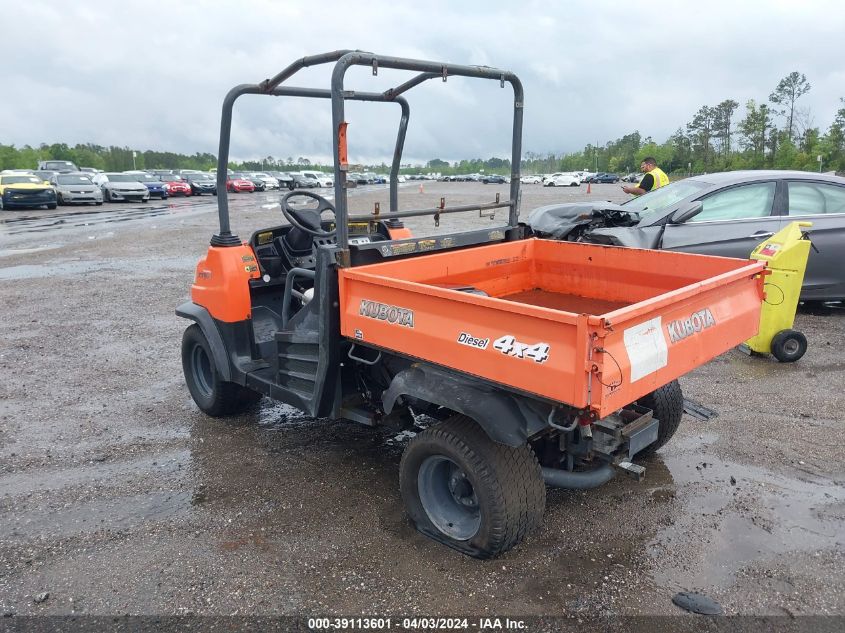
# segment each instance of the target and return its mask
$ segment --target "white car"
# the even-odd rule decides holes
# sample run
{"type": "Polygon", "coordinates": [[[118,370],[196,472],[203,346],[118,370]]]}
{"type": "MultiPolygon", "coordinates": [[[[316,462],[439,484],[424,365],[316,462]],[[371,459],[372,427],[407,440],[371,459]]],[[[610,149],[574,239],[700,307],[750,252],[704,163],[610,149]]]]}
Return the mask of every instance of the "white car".
{"type": "Polygon", "coordinates": [[[579,186],[581,183],[579,178],[573,174],[569,173],[558,173],[552,175],[544,181],[544,186],[548,187],[557,186],[579,186]]]}
{"type": "Polygon", "coordinates": [[[536,175],[527,175],[520,178],[520,182],[523,184],[542,184],[543,181],[541,177],[536,175]]]}
{"type": "Polygon", "coordinates": [[[255,172],[248,174],[251,177],[262,181],[265,185],[265,190],[279,189],[279,180],[276,178],[265,172],[255,172]]]}
{"type": "Polygon", "coordinates": [[[108,172],[95,175],[91,180],[101,188],[104,202],[129,201],[148,202],[150,198],[149,190],[146,185],[142,184],[139,179],[141,175],[137,174],[114,173],[108,172]]]}
{"type": "Polygon", "coordinates": [[[596,173],[594,172],[585,171],[581,173],[580,178],[580,182],[582,183],[586,181],[589,178],[596,175],[596,173]]]}
{"type": "Polygon", "coordinates": [[[318,182],[320,187],[332,187],[334,183],[333,182],[333,178],[327,174],[323,172],[315,171],[304,171],[300,173],[307,177],[312,178],[318,182]]]}

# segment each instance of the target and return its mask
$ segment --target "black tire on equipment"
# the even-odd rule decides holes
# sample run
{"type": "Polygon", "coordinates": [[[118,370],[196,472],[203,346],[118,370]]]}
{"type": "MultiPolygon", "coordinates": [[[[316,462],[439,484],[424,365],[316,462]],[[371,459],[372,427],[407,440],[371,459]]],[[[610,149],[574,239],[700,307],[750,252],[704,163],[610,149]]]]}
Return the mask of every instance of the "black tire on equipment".
{"type": "Polygon", "coordinates": [[[679,427],[683,413],[683,395],[680,385],[676,379],[639,400],[639,404],[652,410],[655,418],[659,421],[657,440],[638,453],[637,457],[645,457],[653,454],[670,440],[679,427]]]}
{"type": "Polygon", "coordinates": [[[475,558],[491,558],[503,553],[521,542],[530,532],[541,524],[545,506],[546,491],[539,464],[530,446],[511,447],[496,443],[471,419],[462,415],[456,415],[417,435],[409,444],[402,457],[400,468],[400,488],[403,501],[412,520],[420,532],[475,558]],[[474,535],[465,540],[457,540],[438,529],[430,519],[420,499],[418,476],[423,462],[431,456],[444,456],[461,468],[470,482],[478,501],[480,523],[474,535]]]}
{"type": "Polygon", "coordinates": [[[771,354],[780,362],[794,362],[800,359],[806,352],[808,345],[805,335],[799,331],[788,329],[778,332],[773,338],[771,344],[771,354]]]}
{"type": "Polygon", "coordinates": [[[184,332],[182,343],[182,365],[187,386],[198,407],[213,418],[241,413],[250,409],[262,398],[261,394],[235,383],[222,380],[214,361],[209,344],[199,325],[193,323],[184,332]],[[198,358],[203,362],[208,362],[205,372],[208,384],[204,385],[196,378],[195,367],[198,358]]]}

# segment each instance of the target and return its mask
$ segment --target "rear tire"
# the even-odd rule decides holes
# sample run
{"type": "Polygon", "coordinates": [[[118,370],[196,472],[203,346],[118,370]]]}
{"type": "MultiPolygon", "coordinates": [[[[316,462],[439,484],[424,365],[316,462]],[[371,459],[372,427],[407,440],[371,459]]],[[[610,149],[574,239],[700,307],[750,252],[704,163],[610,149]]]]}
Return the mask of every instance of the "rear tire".
{"type": "Polygon", "coordinates": [[[223,380],[214,362],[209,343],[198,324],[192,324],[185,331],[182,342],[182,362],[186,383],[193,399],[201,410],[212,417],[220,417],[244,412],[254,406],[261,398],[261,394],[240,385],[223,380]]]}
{"type": "Polygon", "coordinates": [[[788,329],[777,333],[773,338],[771,344],[771,354],[780,362],[794,362],[800,359],[806,352],[808,345],[805,335],[799,331],[788,329]]]}
{"type": "Polygon", "coordinates": [[[532,449],[527,445],[514,448],[496,443],[471,419],[462,415],[457,415],[418,434],[409,444],[402,457],[400,468],[400,490],[407,511],[418,530],[427,536],[476,558],[495,557],[514,547],[542,522],[546,493],[540,467],[532,449]]]}
{"type": "Polygon", "coordinates": [[[658,421],[658,435],[657,440],[639,452],[637,456],[645,457],[653,454],[670,440],[679,427],[683,413],[683,395],[680,385],[676,379],[669,383],[640,399],[637,403],[652,410],[654,416],[658,421]]]}

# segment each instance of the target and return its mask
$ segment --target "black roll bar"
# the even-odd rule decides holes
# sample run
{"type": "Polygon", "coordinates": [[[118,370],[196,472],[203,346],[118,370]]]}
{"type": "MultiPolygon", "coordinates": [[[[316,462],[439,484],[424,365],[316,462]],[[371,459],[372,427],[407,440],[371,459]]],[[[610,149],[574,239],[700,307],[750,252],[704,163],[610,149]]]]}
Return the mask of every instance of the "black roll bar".
{"type": "MultiPolygon", "coordinates": [[[[445,82],[450,75],[498,80],[503,88],[506,82],[511,84],[514,94],[510,196],[506,203],[496,203],[495,207],[509,207],[509,227],[517,227],[520,192],[520,178],[524,94],[521,82],[513,72],[488,67],[459,65],[379,55],[357,50],[339,50],[333,52],[301,58],[270,79],[266,79],[259,84],[242,84],[229,91],[223,102],[217,178],[220,231],[212,237],[211,244],[215,246],[240,245],[240,239],[231,233],[226,186],[233,104],[242,94],[258,94],[331,99],[332,107],[335,201],[338,246],[341,251],[339,261],[348,263],[348,235],[347,172],[345,135],[344,105],[346,100],[399,103],[402,110],[390,176],[390,213],[381,217],[400,217],[398,209],[398,175],[409,117],[409,106],[401,94],[422,83],[439,77],[445,82]],[[379,67],[420,72],[417,76],[382,93],[360,92],[344,90],[344,79],[349,68],[355,65],[372,67],[373,74],[377,74],[379,67]],[[330,90],[299,88],[279,88],[281,84],[304,67],[335,62],[330,90]]],[[[435,215],[437,209],[424,210],[435,215]]],[[[482,205],[484,209],[495,205],[482,205]]],[[[420,214],[420,210],[411,213],[420,214]]]]}

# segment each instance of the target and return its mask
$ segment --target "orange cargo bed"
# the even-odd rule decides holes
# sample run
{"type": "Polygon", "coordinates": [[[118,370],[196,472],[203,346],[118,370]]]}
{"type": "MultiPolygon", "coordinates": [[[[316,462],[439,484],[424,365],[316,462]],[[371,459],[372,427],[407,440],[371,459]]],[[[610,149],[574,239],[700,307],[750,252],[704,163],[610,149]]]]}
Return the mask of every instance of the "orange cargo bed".
{"type": "Polygon", "coordinates": [[[681,253],[529,239],[340,270],[341,334],[358,342],[418,358],[578,408],[588,407],[602,418],[757,334],[762,297],[764,263],[681,253]]]}

